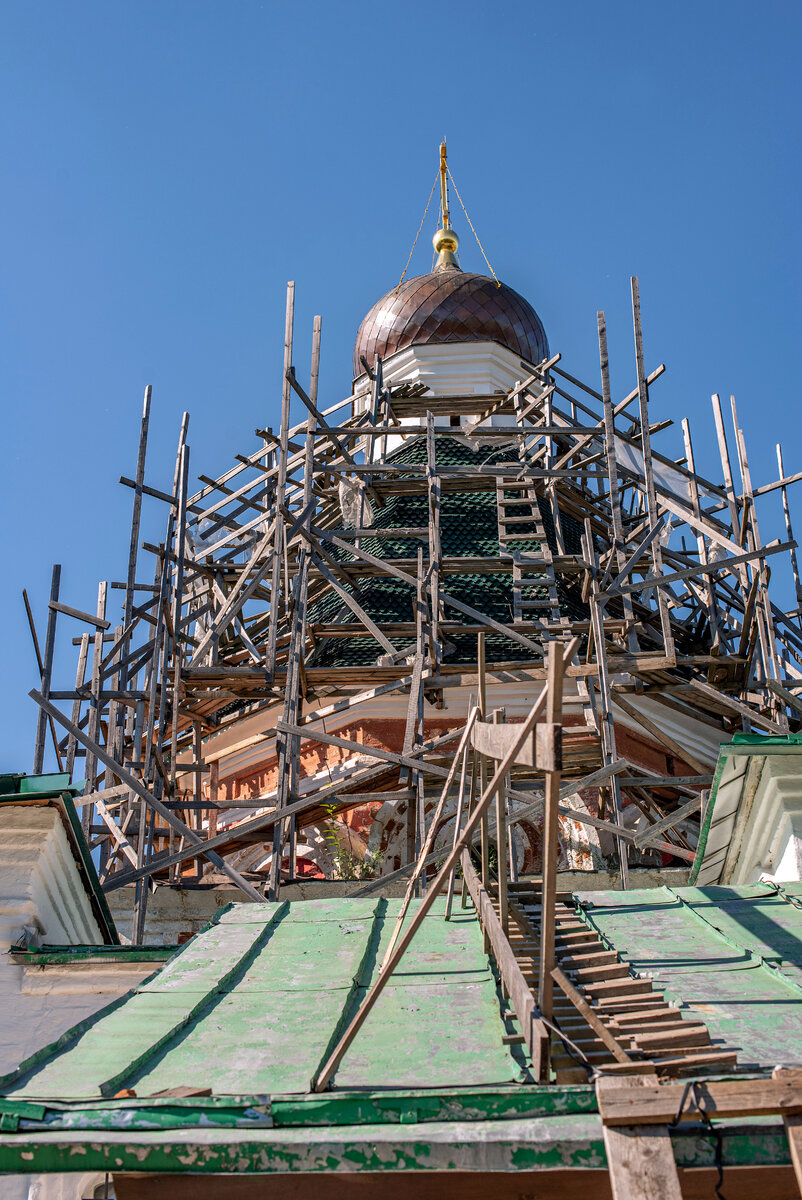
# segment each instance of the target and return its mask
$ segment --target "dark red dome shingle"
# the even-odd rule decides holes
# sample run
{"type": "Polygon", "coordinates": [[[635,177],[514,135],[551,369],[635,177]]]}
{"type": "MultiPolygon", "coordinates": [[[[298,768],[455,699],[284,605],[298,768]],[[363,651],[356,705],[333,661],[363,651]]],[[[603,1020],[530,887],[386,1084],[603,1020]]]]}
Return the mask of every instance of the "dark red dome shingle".
{"type": "Polygon", "coordinates": [[[513,289],[488,277],[451,268],[408,279],[381,298],[365,316],[358,332],[354,352],[354,376],[363,374],[362,355],[372,367],[378,355],[383,358],[412,345],[492,341],[504,346],[535,365],[548,357],[548,343],[542,323],[532,306],[513,289]]]}

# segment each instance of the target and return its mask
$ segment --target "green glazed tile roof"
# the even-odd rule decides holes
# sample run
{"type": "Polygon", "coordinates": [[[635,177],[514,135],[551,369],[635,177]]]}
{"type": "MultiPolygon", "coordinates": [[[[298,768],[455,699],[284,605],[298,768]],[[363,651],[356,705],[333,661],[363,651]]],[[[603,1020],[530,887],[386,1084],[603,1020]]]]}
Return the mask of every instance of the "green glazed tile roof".
{"type": "MultiPolygon", "coordinates": [[[[492,491],[445,491],[441,493],[440,522],[443,557],[500,557],[496,492],[492,491]]],[[[460,600],[504,625],[513,621],[512,574],[448,575],[443,588],[460,600]]],[[[359,583],[359,601],[376,623],[414,620],[414,593],[410,586],[388,577],[368,577],[359,583]]],[[[382,650],[374,638],[324,639],[307,662],[310,667],[374,665],[382,650]]],[[[514,448],[472,448],[457,438],[436,437],[436,465],[470,465],[509,462],[512,475],[519,462],[514,448]]],[[[391,496],[374,514],[373,527],[381,530],[428,526],[428,500],[425,494],[410,496],[391,496]]],[[[362,538],[360,546],[376,557],[387,559],[414,559],[425,542],[417,538],[362,538]]],[[[324,623],[338,621],[358,625],[358,620],[334,592],[327,593],[309,607],[308,620],[324,623]]],[[[523,660],[533,657],[529,650],[500,633],[487,633],[486,650],[488,661],[523,660]]],[[[561,612],[573,619],[588,619],[577,588],[558,576],[557,589],[561,612]]],[[[427,463],[426,437],[417,437],[387,457],[395,465],[427,463]]],[[[476,660],[476,636],[472,634],[451,638],[453,649],[446,658],[450,662],[468,662],[476,660]]],[[[579,554],[581,549],[581,529],[574,519],[564,514],[562,520],[567,554],[579,554]]],[[[557,552],[551,514],[545,502],[538,502],[549,545],[557,552]]],[[[537,551],[540,543],[534,538],[515,543],[522,553],[537,551]]],[[[414,639],[390,638],[395,649],[414,651],[414,639]]],[[[509,516],[528,515],[529,506],[509,508],[509,516]]],[[[446,607],[446,619],[465,620],[459,613],[446,607]]],[[[526,594],[531,599],[543,593],[531,588],[526,594]]],[[[515,532],[529,532],[526,523],[519,524],[515,532]]],[[[343,550],[336,555],[344,562],[349,558],[343,550]]]]}

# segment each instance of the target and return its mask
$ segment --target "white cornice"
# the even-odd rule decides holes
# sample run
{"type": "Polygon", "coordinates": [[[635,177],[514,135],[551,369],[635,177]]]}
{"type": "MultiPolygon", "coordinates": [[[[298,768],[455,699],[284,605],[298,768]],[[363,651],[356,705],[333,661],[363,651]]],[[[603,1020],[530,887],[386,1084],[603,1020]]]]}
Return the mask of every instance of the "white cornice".
{"type": "Polygon", "coordinates": [[[57,808],[43,805],[4,805],[0,827],[0,938],[6,947],[18,939],[25,929],[38,934],[42,942],[68,945],[103,943],[102,934],[92,913],[91,905],[77,868],[57,808]]]}
{"type": "MultiPolygon", "coordinates": [[[[383,378],[386,384],[424,383],[434,395],[481,395],[507,391],[530,373],[519,356],[496,342],[476,342],[413,345],[393,354],[382,361],[383,378]]],[[[354,381],[353,389],[355,393],[363,390],[369,382],[367,375],[363,374],[354,381]]]]}
{"type": "Polygon", "coordinates": [[[722,747],[722,756],[717,769],[713,797],[704,819],[701,842],[702,858],[692,879],[699,887],[713,884],[748,885],[763,880],[781,883],[802,879],[802,755],[797,747],[776,745],[766,746],[738,744],[722,747]]]}

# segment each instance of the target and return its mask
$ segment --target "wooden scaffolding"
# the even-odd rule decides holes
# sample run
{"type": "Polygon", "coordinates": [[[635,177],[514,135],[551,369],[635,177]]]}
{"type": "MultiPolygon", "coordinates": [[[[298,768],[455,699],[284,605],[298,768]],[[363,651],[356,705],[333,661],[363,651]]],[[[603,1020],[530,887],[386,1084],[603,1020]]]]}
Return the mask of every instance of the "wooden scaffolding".
{"type": "MultiPolygon", "coordinates": [[[[657,450],[658,435],[670,422],[650,418],[650,395],[665,369],[645,370],[637,279],[632,280],[635,387],[616,403],[611,393],[604,314],[599,312],[600,390],[565,372],[558,354],[540,363],[521,362],[521,381],[500,395],[432,395],[423,384],[385,382],[381,361],[366,365],[365,384],[329,408],[317,400],[322,322],[315,317],[310,379],[302,386],[293,365],[294,285],[288,287],[279,433],[257,429],[258,445],[217,478],[200,475],[200,489],[191,492],[187,415],[182,422],[172,486],[158,487],[145,479],[152,389],[145,393],[135,475],[120,481],[134,493],[125,580],[100,583],[94,614],[63,602],[57,565],[41,642],[25,595],[40,673],[34,771],[43,771],[48,736],[59,768],[86,782],[77,803],[106,890],[136,884],[134,940],[142,941],[150,887],[222,872],[253,901],[272,900],[295,874],[298,832],[368,800],[396,798],[406,821],[405,858],[395,872],[423,890],[439,859],[433,841],[441,789],[460,792],[454,845],[471,822],[488,783],[483,753],[517,738],[521,727],[487,711],[487,681],[546,682],[553,646],[571,652],[558,670],[583,704],[586,724],[562,729],[559,773],[515,758],[471,834],[478,883],[497,894],[502,925],[508,926],[507,884],[518,883],[509,832],[515,823],[545,814],[544,868],[556,853],[556,820],[563,813],[612,837],[624,887],[631,857],[647,848],[690,863],[713,769],[667,731],[658,714],[690,717],[723,736],[742,731],[781,735],[799,730],[802,717],[802,596],[787,491],[802,473],[786,475],[778,447],[779,478],[755,488],[733,399],[730,435],[718,396],[712,398],[722,480],[711,480],[696,471],[690,425],[683,421],[684,455],[679,461],[657,450]],[[215,733],[255,712],[267,715],[264,754],[277,760],[277,787],[269,796],[221,800],[218,762],[205,758],[215,733]],[[320,723],[390,694],[407,696],[406,733],[399,753],[325,733],[320,723]],[[481,494],[496,507],[498,547],[495,553],[444,553],[441,513],[450,493],[481,494]],[[685,773],[651,774],[617,751],[615,713],[629,717],[685,773]],[[335,783],[302,789],[302,752],[313,742],[358,755],[357,769],[335,783]],[[474,690],[475,723],[427,739],[424,719],[455,686],[474,690]],[[60,687],[53,680],[55,645],[67,617],[80,623],[75,681],[60,687]],[[466,599],[466,581],[487,577],[508,591],[510,612],[502,619],[466,599]],[[776,491],[781,497],[787,536],[763,544],[757,502],[776,491]],[[779,554],[790,563],[797,604],[790,611],[770,598],[771,566],[779,554]],[[380,514],[401,497],[418,497],[426,517],[414,526],[383,525],[380,514]],[[407,597],[408,619],[386,619],[370,598],[387,585],[407,597]],[[143,503],[161,506],[167,518],[159,544],[140,540],[143,503]],[[337,662],[321,651],[340,640],[370,648],[360,662],[337,662]],[[264,846],[258,870],[233,865],[234,851],[264,846]],[[220,813],[235,805],[253,815],[219,830],[220,813]],[[580,792],[598,797],[593,813],[567,804],[580,792]],[[458,462],[439,449],[455,439],[467,451],[458,462]],[[382,554],[383,538],[414,548],[407,553],[382,554]],[[642,817],[637,831],[624,822],[624,809],[635,805],[642,817]],[[305,421],[291,425],[291,401],[305,410],[305,421]],[[445,765],[459,742],[461,763],[456,772],[445,765]]],[[[543,729],[563,723],[554,687],[543,729]]],[[[540,979],[547,1009],[552,967],[540,979]]]]}

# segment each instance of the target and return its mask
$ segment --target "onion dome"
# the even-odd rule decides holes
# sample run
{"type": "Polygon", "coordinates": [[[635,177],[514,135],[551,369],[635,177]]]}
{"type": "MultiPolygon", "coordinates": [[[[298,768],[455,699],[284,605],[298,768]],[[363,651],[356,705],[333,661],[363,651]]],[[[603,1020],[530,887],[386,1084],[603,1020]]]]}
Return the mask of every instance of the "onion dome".
{"type": "Polygon", "coordinates": [[[409,346],[490,341],[503,346],[535,365],[549,357],[547,338],[542,323],[532,306],[514,290],[490,277],[461,271],[453,255],[459,240],[451,229],[441,229],[435,237],[435,249],[439,251],[439,259],[434,272],[405,280],[375,303],[360,325],[354,349],[354,377],[364,373],[363,356],[372,369],[377,356],[384,358],[409,346]]]}

